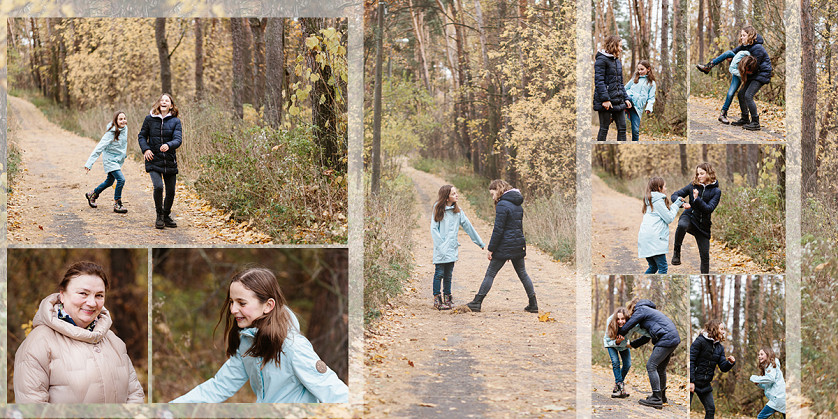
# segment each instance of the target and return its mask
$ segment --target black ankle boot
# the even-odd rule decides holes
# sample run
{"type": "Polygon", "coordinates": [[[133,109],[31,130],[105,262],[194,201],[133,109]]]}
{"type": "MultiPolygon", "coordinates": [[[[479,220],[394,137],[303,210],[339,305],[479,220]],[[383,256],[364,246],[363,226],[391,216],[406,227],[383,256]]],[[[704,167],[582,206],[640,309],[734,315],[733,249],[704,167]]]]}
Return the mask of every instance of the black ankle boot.
{"type": "Polygon", "coordinates": [[[663,388],[661,391],[661,400],[663,404],[667,404],[666,392],[666,388],[663,388]]]}
{"type": "Polygon", "coordinates": [[[731,122],[732,127],[733,126],[743,126],[750,123],[750,118],[746,115],[742,115],[739,120],[738,120],[731,122]]]}
{"type": "Polygon", "coordinates": [[[155,224],[155,228],[160,229],[164,229],[165,225],[164,217],[162,213],[158,212],[155,224]]]}
{"type": "Polygon", "coordinates": [[[483,299],[485,298],[485,295],[483,295],[477,294],[471,302],[467,303],[467,305],[471,311],[476,312],[480,312],[483,299]]]}
{"type": "Polygon", "coordinates": [[[167,227],[171,228],[175,228],[177,227],[177,223],[171,218],[169,214],[164,214],[163,216],[163,220],[166,228],[167,227]]]}
{"type": "Polygon", "coordinates": [[[639,404],[646,406],[653,407],[660,410],[664,406],[661,397],[661,391],[653,391],[652,395],[644,399],[638,400],[639,404]]]}
{"type": "Polygon", "coordinates": [[[99,195],[97,193],[93,192],[84,193],[90,207],[93,208],[97,208],[97,204],[95,202],[99,195]]]}
{"type": "Polygon", "coordinates": [[[744,125],[743,128],[750,131],[759,131],[761,128],[759,122],[759,118],[758,116],[751,119],[753,120],[749,123],[744,125]]]}
{"type": "Polygon", "coordinates": [[[531,313],[535,313],[537,314],[539,312],[536,299],[536,295],[534,294],[530,296],[529,297],[529,301],[528,305],[524,308],[524,310],[531,313]]]}
{"type": "Polygon", "coordinates": [[[681,264],[680,255],[680,249],[675,249],[670,264],[673,265],[679,265],[681,264]]]}

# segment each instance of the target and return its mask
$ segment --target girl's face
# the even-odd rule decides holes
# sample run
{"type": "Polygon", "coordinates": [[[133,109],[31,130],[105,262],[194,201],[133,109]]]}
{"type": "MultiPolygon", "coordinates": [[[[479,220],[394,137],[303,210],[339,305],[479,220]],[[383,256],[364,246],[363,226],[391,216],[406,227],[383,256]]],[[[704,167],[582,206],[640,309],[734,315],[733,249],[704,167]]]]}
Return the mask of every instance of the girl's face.
{"type": "Polygon", "coordinates": [[[741,32],[740,30],[739,41],[741,45],[745,45],[748,39],[748,34],[746,31],[742,30],[741,32]]]}
{"type": "Polygon", "coordinates": [[[759,363],[763,363],[767,361],[767,357],[766,353],[762,350],[761,349],[758,353],[758,359],[759,363]]]}
{"type": "Polygon", "coordinates": [[[251,326],[254,321],[271,312],[275,306],[275,302],[273,298],[263,303],[258,298],[256,294],[251,290],[245,287],[239,280],[230,284],[230,308],[231,314],[235,317],[236,323],[239,328],[246,328],[251,326]]]}
{"type": "Polygon", "coordinates": [[[698,168],[697,167],[696,172],[697,178],[700,183],[705,184],[706,184],[709,178],[706,171],[704,169],[698,168]]]}
{"type": "Polygon", "coordinates": [[[490,189],[489,192],[493,200],[495,200],[497,199],[497,195],[498,191],[494,189],[490,189]]]}
{"type": "Polygon", "coordinates": [[[447,203],[448,205],[452,205],[458,201],[458,193],[456,189],[457,188],[451,188],[448,198],[447,203]]]}
{"type": "Polygon", "coordinates": [[[85,328],[97,318],[103,309],[105,298],[105,288],[104,281],[96,275],[84,274],[71,279],[64,290],[60,291],[59,298],[63,305],[63,309],[73,320],[79,327],[85,328]]]}
{"type": "Polygon", "coordinates": [[[721,336],[723,338],[725,338],[727,330],[726,331],[726,327],[723,323],[721,324],[720,324],[718,328],[721,336]]]}
{"type": "Polygon", "coordinates": [[[124,113],[120,113],[117,117],[117,127],[121,129],[127,125],[127,118],[125,114],[124,113]]]}
{"type": "Polygon", "coordinates": [[[644,76],[647,75],[649,69],[643,65],[638,63],[637,72],[640,76],[644,76]]]}
{"type": "Polygon", "coordinates": [[[171,100],[168,95],[163,94],[159,100],[159,104],[161,112],[162,112],[164,116],[165,114],[171,107],[171,100]]]}
{"type": "Polygon", "coordinates": [[[619,312],[616,314],[617,318],[616,323],[618,327],[622,327],[626,322],[627,320],[623,313],[621,312],[619,312]]]}

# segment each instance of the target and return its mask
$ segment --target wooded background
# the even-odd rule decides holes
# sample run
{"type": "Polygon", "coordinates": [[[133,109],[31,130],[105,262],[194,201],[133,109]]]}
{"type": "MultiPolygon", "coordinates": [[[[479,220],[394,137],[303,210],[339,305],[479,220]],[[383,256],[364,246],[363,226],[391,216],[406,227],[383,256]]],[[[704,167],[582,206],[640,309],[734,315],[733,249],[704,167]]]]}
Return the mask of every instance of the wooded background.
{"type": "MultiPolygon", "coordinates": [[[[633,76],[638,62],[645,59],[650,60],[656,78],[657,90],[653,115],[643,116],[642,135],[651,131],[657,134],[672,134],[679,136],[686,136],[687,104],[687,90],[685,65],[687,61],[687,43],[685,27],[690,3],[686,0],[598,0],[593,2],[592,30],[594,54],[603,48],[604,39],[611,35],[617,35],[621,37],[626,48],[621,57],[624,75],[624,84],[633,76]]],[[[593,75],[593,54],[590,71],[593,75]]],[[[595,116],[593,125],[598,125],[598,120],[595,116]]]]}
{"type": "MultiPolygon", "coordinates": [[[[309,248],[171,249],[153,248],[153,334],[154,386],[153,403],[165,403],[185,393],[213,376],[227,359],[223,324],[214,332],[221,310],[230,310],[226,300],[230,280],[234,274],[250,266],[261,266],[272,270],[276,276],[289,307],[298,317],[303,335],[310,340],[315,350],[324,362],[346,383],[348,374],[348,253],[346,249],[309,248]]],[[[252,403],[256,399],[248,383],[229,402],[252,403]]]]}
{"type": "Polygon", "coordinates": [[[7,327],[7,401],[14,404],[13,382],[15,353],[23,341],[42,300],[53,293],[58,292],[58,285],[71,264],[80,261],[92,261],[102,266],[108,276],[110,288],[106,294],[105,307],[110,311],[113,322],[111,329],[126,345],[129,356],[146,393],[148,389],[147,375],[148,371],[148,332],[147,328],[148,312],[148,251],[144,249],[8,249],[7,258],[8,310],[7,327]]]}
{"type": "Polygon", "coordinates": [[[316,18],[283,19],[279,18],[12,18],[7,21],[9,93],[29,98],[45,111],[49,118],[64,128],[98,140],[116,109],[125,110],[129,125],[129,154],[138,159],[141,154],[135,138],[145,116],[163,91],[172,94],[183,124],[183,145],[178,149],[179,169],[214,206],[232,211],[241,221],[253,220],[262,230],[284,242],[298,241],[291,228],[327,230],[322,240],[345,242],[346,235],[347,105],[346,19],[316,18]]]}
{"type": "MultiPolygon", "coordinates": [[[[744,26],[752,25],[764,39],[764,46],[770,57],[773,69],[773,76],[770,83],[762,87],[757,95],[757,99],[785,107],[786,40],[786,25],[784,19],[785,2],[781,0],[697,0],[697,10],[693,9],[690,28],[692,64],[706,63],[722,53],[739,45],[739,33],[744,26]]],[[[712,94],[722,100],[728,89],[731,77],[728,69],[729,59],[710,72],[709,76],[701,73],[691,65],[691,86],[693,95],[712,94]]],[[[739,108],[734,102],[732,108],[739,108]]]]}
{"type": "MultiPolygon", "coordinates": [[[[624,307],[635,297],[652,300],[658,310],[674,321],[682,342],[673,353],[667,371],[688,378],[688,346],[686,342],[689,336],[688,299],[688,278],[684,276],[644,276],[622,275],[593,275],[592,306],[593,321],[592,328],[592,363],[610,367],[611,363],[607,352],[602,343],[607,327],[606,321],[617,307],[624,307]]],[[[636,380],[647,380],[645,369],[646,362],[654,346],[650,342],[636,349],[631,349],[632,363],[632,373],[637,375],[636,380]]]]}
{"type": "Polygon", "coordinates": [[[702,162],[710,162],[714,168],[722,195],[719,203],[713,214],[712,238],[738,248],[769,271],[784,272],[786,260],[785,246],[785,147],[780,145],[733,144],[717,145],[699,144],[693,145],[669,145],[601,144],[594,147],[592,164],[596,173],[618,191],[642,199],[650,176],[664,177],[669,195],[693,181],[696,166],[702,162]]]}
{"type": "MultiPolygon", "coordinates": [[[[720,275],[716,276],[691,276],[690,305],[692,328],[690,344],[699,336],[705,324],[711,320],[721,320],[726,326],[728,332],[724,344],[726,356],[733,355],[736,360],[735,367],[725,374],[717,369],[713,385],[717,414],[736,414],[756,416],[767,402],[764,391],[748,380],[751,375],[760,375],[757,356],[762,347],[771,347],[780,360],[781,368],[785,372],[785,285],[783,276],[720,275]]],[[[693,410],[703,411],[700,402],[695,398],[693,410]]]]}
{"type": "Polygon", "coordinates": [[[575,2],[567,0],[544,2],[530,0],[508,1],[486,0],[399,0],[385,3],[372,1],[365,4],[365,73],[368,81],[365,94],[366,157],[371,173],[371,190],[377,194],[382,175],[391,179],[397,172],[401,157],[418,149],[423,156],[446,159],[466,158],[475,173],[488,178],[503,178],[526,191],[552,193],[554,189],[573,190],[575,183],[575,42],[575,2]]]}

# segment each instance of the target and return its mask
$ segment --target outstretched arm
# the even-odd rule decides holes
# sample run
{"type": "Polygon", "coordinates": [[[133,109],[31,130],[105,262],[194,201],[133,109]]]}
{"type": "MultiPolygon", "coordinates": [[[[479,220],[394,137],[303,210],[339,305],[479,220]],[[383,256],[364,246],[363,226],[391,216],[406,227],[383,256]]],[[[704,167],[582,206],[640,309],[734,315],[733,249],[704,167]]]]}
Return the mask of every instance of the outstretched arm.
{"type": "Polygon", "coordinates": [[[460,211],[460,224],[475,244],[479,246],[482,250],[485,246],[485,245],[479,235],[476,231],[463,211],[460,211]]]}
{"type": "Polygon", "coordinates": [[[220,403],[225,401],[232,396],[246,383],[248,379],[242,358],[237,354],[226,361],[214,377],[197,386],[186,394],[171,401],[170,403],[220,403]]]}

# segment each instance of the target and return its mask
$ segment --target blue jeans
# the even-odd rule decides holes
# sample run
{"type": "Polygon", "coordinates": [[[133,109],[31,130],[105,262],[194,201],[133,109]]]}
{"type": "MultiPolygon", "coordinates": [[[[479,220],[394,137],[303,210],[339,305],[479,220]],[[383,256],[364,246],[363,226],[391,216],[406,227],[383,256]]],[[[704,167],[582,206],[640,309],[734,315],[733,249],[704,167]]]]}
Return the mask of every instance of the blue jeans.
{"type": "Polygon", "coordinates": [[[631,125],[632,141],[639,141],[639,133],[641,118],[640,114],[638,112],[636,107],[631,107],[633,108],[628,109],[628,113],[631,125]]]}
{"type": "Polygon", "coordinates": [[[731,104],[733,99],[736,95],[737,91],[741,84],[741,77],[734,75],[732,75],[731,83],[722,109],[723,112],[727,112],[731,104]]]}
{"type": "Polygon", "coordinates": [[[735,55],[732,50],[728,50],[712,60],[713,65],[717,65],[727,59],[731,59],[735,57],[735,55]]]}
{"type": "Polygon", "coordinates": [[[631,367],[631,359],[630,350],[627,348],[619,351],[615,348],[609,347],[607,349],[609,354],[615,379],[615,383],[620,383],[624,381],[631,367]],[[622,369],[621,366],[621,358],[622,360],[622,369]]]}
{"type": "MultiPolygon", "coordinates": [[[[760,412],[758,415],[758,419],[766,419],[772,416],[777,411],[773,409],[766,405],[760,412]]],[[[786,415],[781,413],[784,419],[786,415]]]]}
{"type": "Polygon", "coordinates": [[[442,282],[445,295],[451,295],[451,284],[454,265],[454,262],[435,264],[435,271],[433,279],[433,295],[440,295],[440,282],[442,282]]]}
{"type": "Polygon", "coordinates": [[[668,266],[665,253],[660,255],[650,257],[646,257],[649,267],[645,272],[645,274],[656,274],[654,273],[662,274],[666,274],[668,270],[668,266]]]}
{"type": "Polygon", "coordinates": [[[108,173],[105,181],[104,181],[94,189],[94,193],[98,195],[102,193],[106,189],[111,186],[116,182],[116,185],[114,195],[114,200],[118,200],[121,199],[122,190],[125,182],[124,176],[119,169],[108,173]]]}

